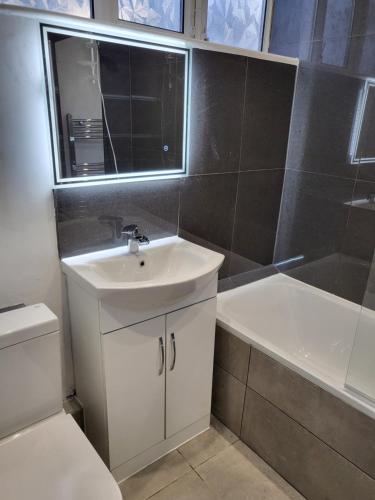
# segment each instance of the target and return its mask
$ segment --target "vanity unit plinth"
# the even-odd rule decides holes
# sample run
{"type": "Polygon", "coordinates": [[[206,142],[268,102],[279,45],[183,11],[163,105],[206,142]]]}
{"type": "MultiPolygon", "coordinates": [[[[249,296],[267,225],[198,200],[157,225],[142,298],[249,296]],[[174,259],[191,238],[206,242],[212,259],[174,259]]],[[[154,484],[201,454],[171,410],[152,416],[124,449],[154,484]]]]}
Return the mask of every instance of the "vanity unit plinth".
{"type": "Polygon", "coordinates": [[[142,291],[131,293],[119,290],[97,294],[78,276],[68,270],[69,258],[63,265],[67,278],[77,395],[84,408],[85,428],[88,437],[119,482],[208,428],[210,419],[213,362],[216,314],[217,265],[199,281],[181,283],[175,287],[146,288],[142,291]]]}

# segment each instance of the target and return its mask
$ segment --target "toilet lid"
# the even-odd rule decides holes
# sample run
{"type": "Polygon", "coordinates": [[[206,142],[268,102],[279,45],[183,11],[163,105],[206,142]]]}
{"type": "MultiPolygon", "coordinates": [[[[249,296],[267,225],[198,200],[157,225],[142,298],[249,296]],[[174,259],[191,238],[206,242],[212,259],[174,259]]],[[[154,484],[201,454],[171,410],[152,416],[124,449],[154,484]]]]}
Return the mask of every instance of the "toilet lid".
{"type": "Polygon", "coordinates": [[[92,446],[71,416],[61,413],[0,441],[0,497],[9,500],[89,500],[121,500],[121,494],[118,485],[92,446]]]}

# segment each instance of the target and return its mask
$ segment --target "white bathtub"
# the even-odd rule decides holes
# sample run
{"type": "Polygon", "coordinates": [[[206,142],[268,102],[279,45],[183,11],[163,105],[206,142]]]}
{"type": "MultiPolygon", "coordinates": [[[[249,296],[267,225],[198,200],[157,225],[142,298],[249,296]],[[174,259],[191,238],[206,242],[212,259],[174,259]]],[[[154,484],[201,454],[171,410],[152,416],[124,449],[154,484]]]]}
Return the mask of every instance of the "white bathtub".
{"type": "Polygon", "coordinates": [[[319,386],[375,419],[375,404],[345,387],[345,379],[358,321],[362,307],[358,305],[282,274],[277,274],[262,280],[218,294],[218,305],[217,320],[219,325],[249,344],[292,369],[319,386]]]}

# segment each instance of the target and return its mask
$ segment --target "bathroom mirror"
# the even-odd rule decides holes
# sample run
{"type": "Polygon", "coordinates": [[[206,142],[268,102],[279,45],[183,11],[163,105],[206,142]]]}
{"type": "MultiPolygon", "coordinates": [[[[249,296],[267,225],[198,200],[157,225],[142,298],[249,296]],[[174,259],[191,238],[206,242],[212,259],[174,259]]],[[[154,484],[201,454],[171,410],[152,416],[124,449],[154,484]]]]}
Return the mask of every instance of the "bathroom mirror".
{"type": "Polygon", "coordinates": [[[352,135],[350,155],[352,164],[365,163],[375,163],[375,150],[373,137],[375,125],[375,80],[371,79],[367,79],[364,84],[359,97],[354,123],[352,135]]]}
{"type": "Polygon", "coordinates": [[[177,174],[185,171],[186,102],[187,90],[187,51],[168,47],[55,28],[43,27],[43,34],[54,157],[56,182],[63,183],[92,180],[177,174]]]}

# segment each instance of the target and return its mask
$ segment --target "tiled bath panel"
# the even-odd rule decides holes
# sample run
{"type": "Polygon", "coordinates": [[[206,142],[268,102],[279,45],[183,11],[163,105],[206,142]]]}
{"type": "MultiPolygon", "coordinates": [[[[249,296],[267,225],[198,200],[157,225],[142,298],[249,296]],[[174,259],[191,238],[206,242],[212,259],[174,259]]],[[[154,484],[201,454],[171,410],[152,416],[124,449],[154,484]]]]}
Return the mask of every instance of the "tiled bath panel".
{"type": "Polygon", "coordinates": [[[317,500],[351,500],[356,499],[369,500],[375,497],[375,421],[309,381],[297,373],[218,326],[216,334],[212,409],[214,414],[242,440],[308,499],[317,500]]]}

